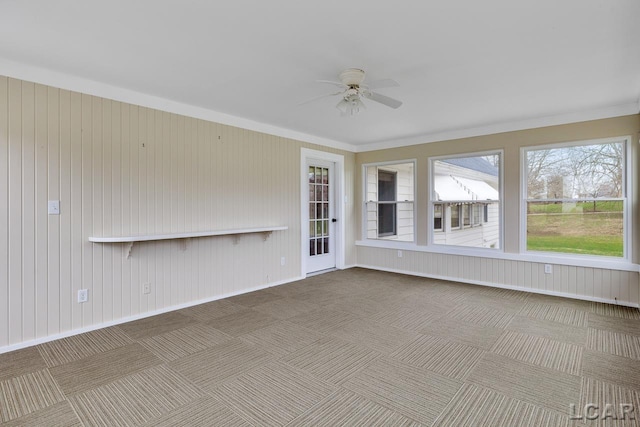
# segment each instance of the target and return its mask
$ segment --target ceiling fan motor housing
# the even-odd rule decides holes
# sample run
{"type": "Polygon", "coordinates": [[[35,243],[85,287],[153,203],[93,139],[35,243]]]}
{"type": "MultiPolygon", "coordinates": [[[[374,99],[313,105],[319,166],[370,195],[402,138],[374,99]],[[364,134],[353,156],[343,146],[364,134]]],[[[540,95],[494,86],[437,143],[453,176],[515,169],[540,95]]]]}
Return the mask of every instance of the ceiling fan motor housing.
{"type": "Polygon", "coordinates": [[[340,73],[339,77],[342,83],[347,86],[352,87],[356,86],[356,87],[360,85],[364,79],[365,73],[363,70],[354,68],[349,68],[340,73]]]}

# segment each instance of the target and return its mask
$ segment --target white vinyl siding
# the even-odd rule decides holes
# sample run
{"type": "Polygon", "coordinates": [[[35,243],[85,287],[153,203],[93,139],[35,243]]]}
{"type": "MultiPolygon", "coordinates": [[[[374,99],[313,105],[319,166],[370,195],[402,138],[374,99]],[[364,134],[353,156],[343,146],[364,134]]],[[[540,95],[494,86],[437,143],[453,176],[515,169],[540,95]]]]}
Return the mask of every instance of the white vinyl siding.
{"type": "Polygon", "coordinates": [[[414,241],[414,187],[415,183],[414,178],[414,167],[413,163],[404,163],[400,164],[370,165],[365,168],[366,181],[366,233],[368,239],[383,239],[403,241],[414,241]],[[396,234],[388,236],[378,236],[378,203],[368,203],[367,202],[379,202],[378,187],[378,170],[391,172],[395,173],[396,185],[396,234]]]}

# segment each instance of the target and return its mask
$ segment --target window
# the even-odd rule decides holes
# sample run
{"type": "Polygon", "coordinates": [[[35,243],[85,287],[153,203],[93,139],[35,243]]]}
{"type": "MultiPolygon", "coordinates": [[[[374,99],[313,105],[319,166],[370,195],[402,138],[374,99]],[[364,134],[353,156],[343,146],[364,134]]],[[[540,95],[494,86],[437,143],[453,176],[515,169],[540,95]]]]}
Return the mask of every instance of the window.
{"type": "Polygon", "coordinates": [[[434,225],[431,231],[431,243],[438,244],[487,248],[500,248],[501,210],[500,203],[501,171],[501,153],[496,152],[465,156],[431,158],[431,210],[434,225]]]}
{"type": "Polygon", "coordinates": [[[472,205],[470,204],[464,204],[463,206],[463,210],[464,216],[463,223],[464,227],[470,227],[471,223],[471,211],[472,205]]]}
{"type": "Polygon", "coordinates": [[[443,205],[441,204],[435,204],[434,207],[434,230],[442,230],[442,217],[443,205]]]}
{"type": "Polygon", "coordinates": [[[454,204],[450,205],[450,228],[453,229],[459,229],[460,227],[460,214],[461,208],[462,206],[458,204],[454,204]]]}
{"type": "Polygon", "coordinates": [[[399,163],[388,163],[363,166],[366,186],[365,191],[366,196],[364,214],[365,234],[368,239],[378,239],[404,241],[414,241],[414,178],[415,164],[412,160],[399,163]]]}
{"type": "Polygon", "coordinates": [[[626,142],[622,139],[548,147],[536,147],[523,150],[523,192],[526,196],[523,203],[526,237],[526,250],[615,257],[625,257],[625,238],[627,213],[626,167],[626,142]]]}
{"type": "Polygon", "coordinates": [[[486,205],[482,204],[473,204],[473,226],[477,226],[482,225],[482,220],[481,220],[483,209],[486,205]]]}
{"type": "Polygon", "coordinates": [[[394,203],[396,199],[396,178],[397,172],[378,170],[378,182],[379,202],[393,202],[391,203],[378,203],[378,236],[391,236],[396,234],[397,205],[394,203]]]}

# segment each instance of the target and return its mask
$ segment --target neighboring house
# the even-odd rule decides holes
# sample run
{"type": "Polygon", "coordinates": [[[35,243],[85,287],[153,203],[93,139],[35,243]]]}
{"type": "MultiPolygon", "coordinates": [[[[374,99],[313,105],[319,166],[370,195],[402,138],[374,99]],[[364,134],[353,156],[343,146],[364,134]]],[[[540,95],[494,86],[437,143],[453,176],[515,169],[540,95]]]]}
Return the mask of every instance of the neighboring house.
{"type": "Polygon", "coordinates": [[[438,244],[479,247],[496,248],[499,244],[499,177],[498,168],[482,157],[467,157],[438,160],[433,163],[434,195],[433,211],[434,231],[433,243],[438,244]]]}
{"type": "Polygon", "coordinates": [[[404,241],[414,241],[414,163],[404,163],[381,166],[369,166],[366,171],[367,181],[366,197],[367,205],[367,238],[404,241]]]}

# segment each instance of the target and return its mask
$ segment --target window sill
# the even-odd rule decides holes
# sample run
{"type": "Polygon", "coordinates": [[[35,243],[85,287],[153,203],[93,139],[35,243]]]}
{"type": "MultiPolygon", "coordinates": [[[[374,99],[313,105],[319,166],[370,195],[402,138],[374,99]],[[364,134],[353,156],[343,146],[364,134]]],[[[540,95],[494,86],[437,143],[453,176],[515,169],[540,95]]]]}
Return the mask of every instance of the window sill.
{"type": "Polygon", "coordinates": [[[456,246],[434,245],[424,246],[420,246],[413,242],[402,242],[371,240],[361,240],[356,242],[356,246],[389,249],[395,249],[418,252],[445,254],[453,255],[527,262],[543,263],[581,267],[588,267],[624,271],[640,272],[640,265],[628,261],[623,259],[616,259],[600,257],[573,257],[562,254],[550,253],[507,253],[501,250],[486,248],[471,248],[456,246]]]}

